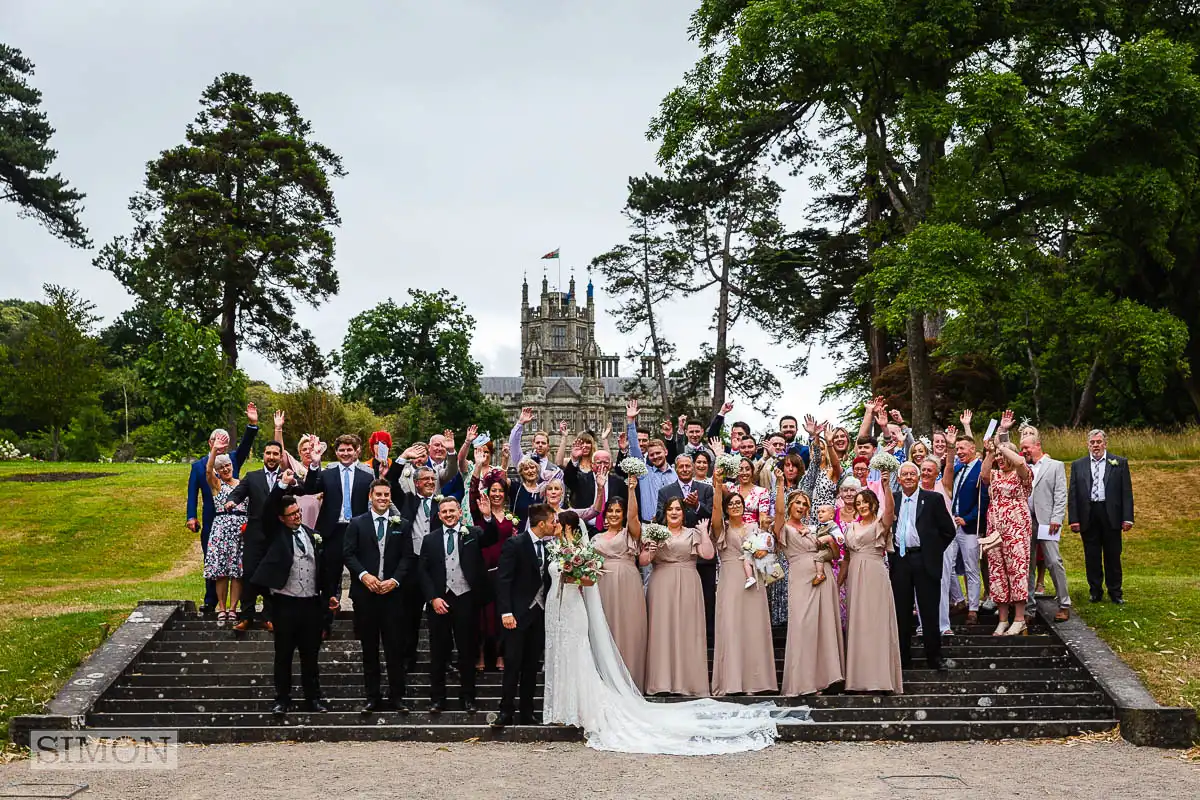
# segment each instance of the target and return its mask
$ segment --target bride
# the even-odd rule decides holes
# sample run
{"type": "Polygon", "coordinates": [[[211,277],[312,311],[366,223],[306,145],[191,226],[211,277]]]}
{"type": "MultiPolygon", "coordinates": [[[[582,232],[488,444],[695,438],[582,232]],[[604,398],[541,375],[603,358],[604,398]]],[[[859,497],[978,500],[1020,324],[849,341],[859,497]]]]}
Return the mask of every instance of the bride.
{"type": "MultiPolygon", "coordinates": [[[[777,734],[777,717],[788,713],[807,718],[807,709],[780,709],[770,703],[747,705],[703,699],[694,701],[657,703],[645,700],[629,676],[606,622],[597,588],[564,580],[557,560],[550,559],[551,586],[545,609],[546,642],[545,665],[544,722],[574,725],[584,729],[588,745],[594,749],[636,753],[682,755],[724,754],[761,749],[771,745],[777,734]]],[[[573,511],[560,513],[561,536],[587,542],[587,532],[573,511]]]]}

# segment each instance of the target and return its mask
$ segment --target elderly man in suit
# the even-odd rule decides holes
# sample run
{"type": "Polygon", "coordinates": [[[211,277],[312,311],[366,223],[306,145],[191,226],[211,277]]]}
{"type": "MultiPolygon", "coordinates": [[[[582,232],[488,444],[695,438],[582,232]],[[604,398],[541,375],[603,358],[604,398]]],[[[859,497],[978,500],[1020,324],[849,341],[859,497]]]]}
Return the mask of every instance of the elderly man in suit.
{"type": "MultiPolygon", "coordinates": [[[[900,490],[894,494],[895,521],[894,526],[894,552],[889,554],[889,570],[898,625],[899,645],[902,667],[911,668],[911,645],[914,622],[912,611],[914,592],[922,620],[933,620],[938,613],[939,595],[942,589],[944,554],[956,535],[955,523],[947,509],[942,495],[919,487],[920,472],[916,464],[907,461],[899,469],[900,490]]],[[[941,633],[931,625],[923,625],[924,655],[929,668],[941,671],[947,668],[941,657],[941,633]]]]}
{"type": "MultiPolygon", "coordinates": [[[[1059,607],[1054,620],[1061,622],[1069,619],[1071,603],[1058,538],[1038,540],[1039,526],[1046,525],[1051,536],[1059,537],[1067,507],[1067,482],[1064,464],[1044,452],[1037,428],[1028,427],[1021,431],[1021,450],[1033,473],[1033,488],[1029,503],[1032,514],[1032,554],[1040,546],[1054,583],[1059,607]]],[[[1029,596],[1026,617],[1036,614],[1035,584],[1037,571],[1031,568],[1029,572],[1029,596]]]]}
{"type": "MultiPolygon", "coordinates": [[[[713,506],[713,486],[693,480],[694,472],[694,458],[688,454],[677,455],[674,463],[677,480],[667,484],[659,489],[656,518],[660,518],[668,501],[678,496],[681,500],[684,510],[686,527],[694,528],[703,520],[711,519],[713,506]]],[[[714,639],[716,580],[716,559],[697,558],[696,566],[701,582],[706,618],[706,635],[710,645],[714,639]]]]}
{"type": "MultiPolygon", "coordinates": [[[[200,532],[202,551],[206,555],[215,512],[212,491],[206,478],[207,454],[193,463],[190,470],[186,506],[187,528],[194,533],[200,532]],[[198,504],[202,511],[202,520],[198,515],[198,504]]],[[[251,403],[246,406],[247,422],[239,446],[231,458],[234,478],[238,477],[241,468],[250,455],[252,446],[258,432],[258,413],[255,405],[251,403]]],[[[204,600],[201,609],[202,613],[213,613],[217,604],[217,595],[214,580],[206,579],[204,600]]],[[[219,439],[230,441],[229,434],[223,429],[216,429],[209,435],[209,449],[219,439]]]]}
{"type": "Polygon", "coordinates": [[[1068,500],[1071,531],[1080,533],[1084,550],[1086,571],[1091,602],[1100,602],[1103,598],[1103,588],[1107,586],[1110,598],[1115,604],[1123,604],[1121,555],[1122,547],[1122,533],[1130,530],[1134,523],[1134,502],[1127,459],[1107,453],[1107,435],[1101,430],[1092,430],[1088,436],[1088,455],[1073,462],[1070,477],[1068,500]]]}

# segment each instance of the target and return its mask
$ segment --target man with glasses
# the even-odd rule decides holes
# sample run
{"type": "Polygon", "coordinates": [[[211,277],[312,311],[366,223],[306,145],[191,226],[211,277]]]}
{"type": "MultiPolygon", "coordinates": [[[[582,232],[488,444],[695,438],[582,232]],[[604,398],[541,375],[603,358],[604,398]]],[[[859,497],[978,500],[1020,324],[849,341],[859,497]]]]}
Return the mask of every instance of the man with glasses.
{"type": "MultiPolygon", "coordinates": [[[[431,468],[426,466],[405,469],[407,462],[420,463],[424,460],[417,451],[422,445],[414,445],[403,453],[400,466],[394,465],[387,475],[392,487],[392,500],[399,512],[399,529],[410,538],[413,554],[419,554],[425,537],[431,534],[440,534],[442,525],[434,498],[438,487],[437,473],[431,468]],[[406,475],[411,472],[411,481],[406,475]]],[[[408,670],[413,671],[416,666],[419,631],[425,599],[417,581],[409,581],[401,590],[402,646],[408,670]]]]}

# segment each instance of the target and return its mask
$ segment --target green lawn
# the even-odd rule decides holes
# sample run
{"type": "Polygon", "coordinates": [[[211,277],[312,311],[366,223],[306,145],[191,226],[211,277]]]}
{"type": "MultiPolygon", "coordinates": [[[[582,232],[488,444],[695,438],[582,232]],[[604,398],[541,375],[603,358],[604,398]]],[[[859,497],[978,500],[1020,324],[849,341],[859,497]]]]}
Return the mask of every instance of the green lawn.
{"type": "MultiPolygon", "coordinates": [[[[40,709],[83,658],[102,640],[103,624],[117,624],[141,599],[200,599],[203,591],[198,537],[183,526],[188,467],[180,465],[114,465],[5,462],[0,464],[0,744],[6,740],[8,717],[40,709]],[[105,472],[105,477],[82,481],[30,483],[3,480],[20,472],[105,472]]],[[[1126,536],[1124,560],[1127,605],[1089,604],[1079,536],[1063,535],[1063,551],[1076,609],[1144,679],[1160,703],[1200,706],[1200,559],[1200,438],[1194,430],[1174,435],[1113,432],[1113,452],[1136,452],[1143,460],[1132,463],[1138,525],[1126,536]]],[[[1064,449],[1078,440],[1077,451],[1063,452],[1067,460],[1082,453],[1082,433],[1054,432],[1045,439],[1064,449]]]]}

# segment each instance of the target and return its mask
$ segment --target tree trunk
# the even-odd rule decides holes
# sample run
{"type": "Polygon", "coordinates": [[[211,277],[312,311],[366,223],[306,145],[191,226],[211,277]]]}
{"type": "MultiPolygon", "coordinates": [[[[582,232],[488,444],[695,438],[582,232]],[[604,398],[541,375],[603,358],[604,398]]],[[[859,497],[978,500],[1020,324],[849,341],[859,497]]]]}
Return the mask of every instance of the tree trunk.
{"type": "Polygon", "coordinates": [[[728,363],[728,347],[727,340],[729,320],[731,241],[732,233],[729,224],[726,224],[721,259],[721,278],[719,284],[719,294],[716,325],[716,344],[714,360],[713,412],[714,416],[719,413],[726,400],[728,363]]]}
{"type": "Polygon", "coordinates": [[[649,239],[649,230],[645,217],[643,217],[643,278],[642,282],[643,296],[647,314],[647,320],[651,338],[652,353],[657,374],[657,380],[663,412],[666,419],[672,419],[672,412],[661,343],[657,330],[657,326],[651,294],[651,279],[649,239]]]}
{"type": "Polygon", "coordinates": [[[51,461],[56,462],[59,460],[60,446],[60,427],[56,424],[52,424],[51,428],[52,436],[52,448],[51,461]]]}
{"type": "Polygon", "coordinates": [[[1101,360],[1101,354],[1097,353],[1082,391],[1076,411],[1072,419],[1072,427],[1079,427],[1086,423],[1093,409],[1095,398],[1095,391],[1101,360]]]}
{"type": "Polygon", "coordinates": [[[1040,408],[1040,371],[1037,365],[1031,345],[1027,342],[1026,347],[1032,381],[1032,398],[1034,406],[1034,419],[1037,424],[1041,425],[1040,408]]]}
{"type": "Polygon", "coordinates": [[[932,410],[932,374],[925,334],[924,315],[918,312],[909,317],[906,326],[907,362],[909,367],[912,399],[912,423],[914,436],[931,435],[933,427],[932,410]]]}

